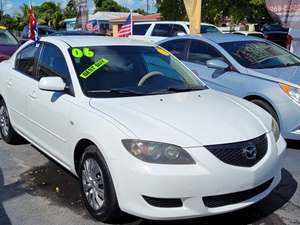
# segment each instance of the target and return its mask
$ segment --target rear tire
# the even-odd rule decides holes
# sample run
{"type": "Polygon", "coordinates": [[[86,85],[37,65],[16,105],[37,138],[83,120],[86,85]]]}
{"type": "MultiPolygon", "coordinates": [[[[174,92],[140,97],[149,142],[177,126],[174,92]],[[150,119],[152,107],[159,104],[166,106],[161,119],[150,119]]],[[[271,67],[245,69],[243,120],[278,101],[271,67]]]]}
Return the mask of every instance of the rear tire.
{"type": "Polygon", "coordinates": [[[5,103],[3,99],[1,99],[0,102],[0,133],[2,138],[6,143],[11,144],[16,144],[21,143],[22,139],[22,138],[14,129],[11,124],[7,108],[5,103]]]}
{"type": "Polygon", "coordinates": [[[86,207],[89,212],[96,220],[108,223],[114,223],[119,222],[121,218],[125,215],[120,209],[118,203],[112,179],[107,165],[102,155],[99,150],[95,145],[91,145],[86,148],[80,160],[79,164],[78,173],[80,182],[80,186],[83,199],[86,207]]]}
{"type": "Polygon", "coordinates": [[[273,108],[270,104],[262,100],[258,99],[253,99],[255,100],[251,100],[251,102],[262,108],[270,114],[271,114],[271,115],[277,122],[280,127],[279,119],[277,114],[273,108]]]}

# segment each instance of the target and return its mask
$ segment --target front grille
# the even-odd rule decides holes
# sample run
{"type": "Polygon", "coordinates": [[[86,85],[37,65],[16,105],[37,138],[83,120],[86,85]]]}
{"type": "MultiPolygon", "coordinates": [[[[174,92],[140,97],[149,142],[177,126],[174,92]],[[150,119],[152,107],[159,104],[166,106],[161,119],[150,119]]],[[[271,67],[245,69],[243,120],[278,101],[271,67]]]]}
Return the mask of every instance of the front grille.
{"type": "Polygon", "coordinates": [[[264,135],[248,141],[234,143],[217,145],[203,146],[219,159],[225,163],[236,166],[245,167],[251,167],[258,163],[262,158],[266,155],[268,147],[268,142],[267,137],[264,133],[264,135]]]}
{"type": "Polygon", "coordinates": [[[265,191],[269,188],[273,181],[273,179],[270,180],[257,187],[253,189],[248,190],[229,194],[219,195],[215,196],[203,197],[203,201],[206,207],[211,208],[221,207],[224,206],[241,203],[254,197],[265,191]]]}
{"type": "Polygon", "coordinates": [[[153,206],[163,208],[171,208],[182,207],[183,205],[181,199],[169,199],[165,198],[165,199],[160,198],[156,198],[145,196],[143,196],[143,197],[147,203],[153,206]]]}

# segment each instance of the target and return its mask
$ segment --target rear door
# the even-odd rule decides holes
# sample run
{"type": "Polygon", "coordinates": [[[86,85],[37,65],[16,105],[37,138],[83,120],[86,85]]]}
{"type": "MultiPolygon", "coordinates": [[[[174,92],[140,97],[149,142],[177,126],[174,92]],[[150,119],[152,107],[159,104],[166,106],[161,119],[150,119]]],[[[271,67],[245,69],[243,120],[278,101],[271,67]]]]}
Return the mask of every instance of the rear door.
{"type": "Polygon", "coordinates": [[[30,118],[28,114],[28,96],[28,90],[32,83],[37,81],[36,80],[35,72],[36,68],[36,61],[39,50],[39,48],[36,48],[34,43],[33,43],[20,50],[16,56],[16,59],[14,67],[7,76],[7,95],[5,100],[8,108],[11,121],[14,127],[20,132],[28,136],[28,128],[30,125],[30,118]]]}
{"type": "Polygon", "coordinates": [[[130,38],[142,40],[145,40],[146,34],[149,29],[151,26],[150,22],[149,24],[134,24],[133,27],[133,35],[130,36],[130,38]]]}

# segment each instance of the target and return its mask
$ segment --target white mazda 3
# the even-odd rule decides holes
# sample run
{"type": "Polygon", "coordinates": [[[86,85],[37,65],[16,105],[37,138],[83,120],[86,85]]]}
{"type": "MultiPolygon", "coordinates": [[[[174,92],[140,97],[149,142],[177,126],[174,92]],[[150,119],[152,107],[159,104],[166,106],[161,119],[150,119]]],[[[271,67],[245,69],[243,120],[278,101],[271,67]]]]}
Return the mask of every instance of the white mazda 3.
{"type": "Polygon", "coordinates": [[[124,212],[144,218],[157,220],[191,218],[228,212],[249,206],[267,196],[281,180],[281,165],[286,147],[286,143],[280,134],[277,124],[268,113],[253,104],[239,98],[217,92],[209,89],[188,69],[170,53],[153,44],[138,41],[94,36],[59,36],[43,38],[38,48],[33,42],[27,42],[8,60],[0,64],[0,129],[2,137],[7,143],[17,143],[21,136],[29,141],[67,169],[79,177],[82,194],[87,209],[97,219],[103,221],[113,221],[119,218],[124,212]]]}

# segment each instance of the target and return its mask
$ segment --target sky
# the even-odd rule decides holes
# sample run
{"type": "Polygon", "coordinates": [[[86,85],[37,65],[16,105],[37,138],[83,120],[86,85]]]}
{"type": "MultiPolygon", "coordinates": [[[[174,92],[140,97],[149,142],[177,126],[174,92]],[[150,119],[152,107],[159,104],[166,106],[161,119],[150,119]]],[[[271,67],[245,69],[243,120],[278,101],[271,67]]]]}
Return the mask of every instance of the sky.
{"type": "MultiPolygon", "coordinates": [[[[31,1],[29,0],[2,0],[3,4],[3,9],[6,15],[7,14],[15,15],[20,12],[20,6],[25,3],[27,4],[31,1]]],[[[146,9],[146,4],[147,0],[114,0],[117,2],[122,5],[132,9],[141,8],[146,9]]],[[[46,1],[50,1],[60,3],[64,8],[68,1],[69,0],[31,0],[32,4],[35,5],[39,5],[46,1]]],[[[92,13],[93,11],[95,6],[93,0],[88,0],[89,9],[92,13]]],[[[154,12],[155,10],[154,4],[155,0],[149,0],[149,1],[151,8],[150,7],[151,12],[154,12]]]]}

